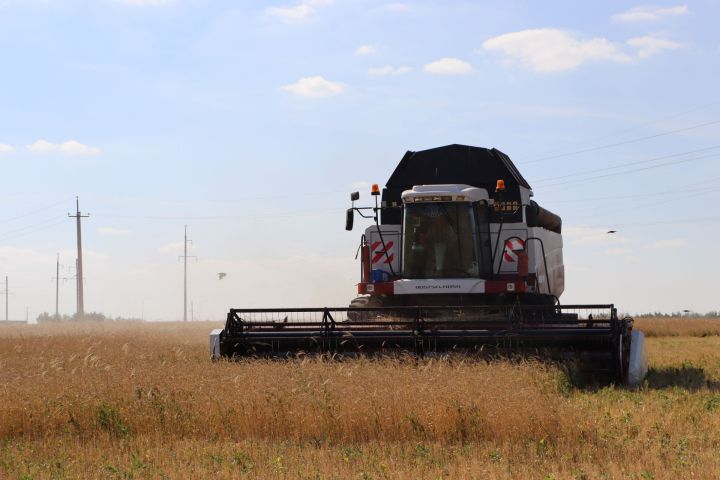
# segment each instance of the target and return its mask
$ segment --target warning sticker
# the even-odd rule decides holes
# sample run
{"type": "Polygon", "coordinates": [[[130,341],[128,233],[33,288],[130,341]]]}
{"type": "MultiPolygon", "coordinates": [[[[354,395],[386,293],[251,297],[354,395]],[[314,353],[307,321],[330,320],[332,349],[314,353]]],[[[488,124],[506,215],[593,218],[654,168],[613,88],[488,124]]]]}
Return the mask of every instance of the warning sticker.
{"type": "Polygon", "coordinates": [[[389,264],[393,261],[394,257],[394,253],[392,251],[394,245],[394,241],[388,241],[384,244],[386,248],[385,250],[382,245],[382,242],[378,241],[372,243],[371,248],[372,264],[382,263],[389,264]],[[386,254],[386,250],[387,248],[387,256],[386,254]]]}
{"type": "Polygon", "coordinates": [[[516,262],[518,258],[518,253],[525,251],[525,241],[519,238],[511,238],[505,241],[505,246],[503,258],[505,262],[516,262]]]}

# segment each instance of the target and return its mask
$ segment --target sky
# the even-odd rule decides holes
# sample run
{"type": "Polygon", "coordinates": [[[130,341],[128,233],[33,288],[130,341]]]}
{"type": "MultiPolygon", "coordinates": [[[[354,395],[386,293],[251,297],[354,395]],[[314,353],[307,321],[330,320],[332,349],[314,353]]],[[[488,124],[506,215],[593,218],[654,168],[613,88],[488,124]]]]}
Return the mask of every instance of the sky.
{"type": "Polygon", "coordinates": [[[188,265],[189,297],[195,319],[222,320],[229,307],[345,306],[355,295],[360,263],[354,258],[364,224],[358,221],[354,232],[343,230],[349,192],[360,189],[362,201],[369,202],[369,184],[385,182],[405,152],[456,143],[497,148],[509,155],[532,186],[536,202],[562,216],[566,275],[563,303],[615,303],[624,313],[719,310],[717,239],[720,233],[720,94],[719,4],[712,0],[683,2],[466,1],[280,0],[276,2],[205,0],[0,0],[0,281],[8,276],[10,319],[55,312],[55,255],[60,254],[60,314],[75,311],[75,222],[70,217],[78,195],[83,218],[85,309],[109,315],[160,320],[182,319],[183,266],[181,261],[184,225],[192,241],[188,265]]]}

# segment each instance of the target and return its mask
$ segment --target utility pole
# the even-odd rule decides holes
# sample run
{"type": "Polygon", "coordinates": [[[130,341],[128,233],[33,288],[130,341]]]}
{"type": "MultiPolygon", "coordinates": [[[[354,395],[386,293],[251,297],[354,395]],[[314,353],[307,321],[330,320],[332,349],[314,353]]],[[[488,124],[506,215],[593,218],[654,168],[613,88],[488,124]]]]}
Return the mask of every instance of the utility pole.
{"type": "Polygon", "coordinates": [[[76,312],[78,311],[80,303],[80,291],[77,287],[78,279],[77,270],[78,264],[78,260],[76,257],[75,262],[75,270],[76,290],[76,312]]]}
{"type": "Polygon", "coordinates": [[[82,215],[79,209],[79,197],[76,197],[76,214],[74,215],[68,214],[68,217],[76,219],[77,239],[77,271],[76,269],[77,277],[77,319],[79,320],[84,317],[84,306],[83,283],[82,256],[81,224],[81,219],[89,217],[89,214],[85,215],[82,215]]]}
{"type": "Polygon", "coordinates": [[[193,242],[187,238],[187,225],[185,225],[184,236],[184,254],[179,258],[182,258],[184,263],[184,288],[183,311],[183,321],[187,322],[188,305],[187,304],[187,258],[198,258],[194,256],[188,256],[187,253],[188,248],[188,244],[193,242]]]}
{"type": "Polygon", "coordinates": [[[187,236],[187,225],[185,225],[184,230],[184,253],[183,257],[184,259],[184,310],[183,321],[187,323],[187,245],[188,241],[187,236]]]}
{"type": "Polygon", "coordinates": [[[0,294],[4,293],[5,297],[5,321],[8,322],[9,320],[9,293],[10,295],[8,277],[6,274],[5,279],[5,287],[4,291],[0,291],[0,294]]]}
{"type": "MultiPolygon", "coordinates": [[[[56,277],[53,277],[53,280],[55,280],[56,284],[55,318],[60,320],[59,307],[59,281],[62,280],[64,281],[72,279],[74,277],[60,277],[59,274],[60,268],[59,257],[59,253],[57,253],[56,270],[56,277]]],[[[77,301],[77,295],[76,298],[77,301]]]]}
{"type": "Polygon", "coordinates": [[[56,270],[56,278],[55,276],[56,284],[56,308],[55,315],[56,319],[59,318],[59,266],[60,268],[59,259],[59,253],[57,253],[56,270]]]}

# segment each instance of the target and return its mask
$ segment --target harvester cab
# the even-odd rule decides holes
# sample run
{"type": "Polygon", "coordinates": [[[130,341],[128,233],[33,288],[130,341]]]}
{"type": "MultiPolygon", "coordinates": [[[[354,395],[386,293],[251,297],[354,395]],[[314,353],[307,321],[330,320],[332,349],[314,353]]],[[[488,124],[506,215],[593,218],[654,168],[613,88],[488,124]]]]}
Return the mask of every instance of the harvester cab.
{"type": "Polygon", "coordinates": [[[373,206],[356,206],[360,193],[351,193],[351,205],[346,214],[346,230],[353,230],[356,214],[371,221],[360,238],[360,280],[357,285],[358,296],[347,307],[307,309],[230,309],[224,329],[211,333],[212,357],[285,356],[314,353],[346,356],[409,353],[419,356],[450,353],[475,354],[522,352],[569,361],[586,373],[597,374],[623,384],[638,385],[648,370],[642,332],[634,331],[632,318],[619,318],[613,304],[560,305],[565,282],[560,217],[534,202],[531,188],[507,155],[495,149],[453,145],[417,152],[407,152],[383,188],[372,185],[373,206]]]}
{"type": "Polygon", "coordinates": [[[358,285],[359,296],[350,306],[457,305],[491,305],[496,304],[555,305],[564,289],[564,270],[562,254],[561,218],[531,200],[533,193],[526,181],[521,177],[508,157],[498,151],[453,145],[422,152],[409,152],[392,175],[384,191],[382,204],[364,208],[353,205],[348,211],[346,228],[351,230],[353,212],[374,220],[361,238],[361,280],[358,285]],[[489,168],[462,168],[484,162],[489,168]],[[420,165],[409,170],[414,162],[420,165]]]}

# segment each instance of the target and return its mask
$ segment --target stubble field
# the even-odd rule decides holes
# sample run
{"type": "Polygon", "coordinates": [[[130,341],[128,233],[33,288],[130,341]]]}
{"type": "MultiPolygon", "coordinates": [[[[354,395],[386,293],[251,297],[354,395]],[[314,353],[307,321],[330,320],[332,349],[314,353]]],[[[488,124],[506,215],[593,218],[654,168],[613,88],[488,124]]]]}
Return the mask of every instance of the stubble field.
{"type": "Polygon", "coordinates": [[[313,359],[283,361],[209,362],[207,336],[214,324],[160,324],[122,323],[21,326],[0,326],[0,478],[305,478],[309,479],[458,478],[632,478],[720,478],[720,319],[641,319],[635,326],[647,332],[651,371],[644,386],[635,391],[612,387],[580,389],[571,385],[558,367],[535,362],[440,359],[417,361],[412,359],[358,360],[336,362],[313,359]]]}

